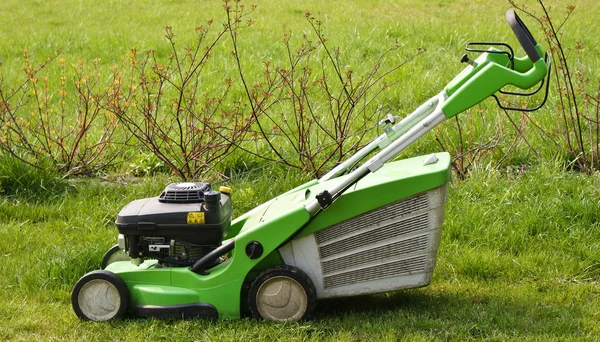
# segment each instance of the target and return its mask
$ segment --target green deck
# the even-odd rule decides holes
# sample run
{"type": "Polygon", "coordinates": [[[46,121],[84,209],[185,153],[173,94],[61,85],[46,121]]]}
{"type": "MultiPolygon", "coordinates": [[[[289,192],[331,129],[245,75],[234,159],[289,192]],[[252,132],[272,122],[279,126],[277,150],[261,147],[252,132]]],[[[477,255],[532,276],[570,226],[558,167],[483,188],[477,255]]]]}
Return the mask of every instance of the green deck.
{"type": "Polygon", "coordinates": [[[399,200],[437,187],[446,183],[449,178],[450,157],[448,153],[436,153],[439,159],[436,164],[422,165],[428,157],[423,156],[387,163],[378,171],[366,176],[346,192],[328,208],[312,219],[304,207],[318,193],[329,188],[335,183],[343,181],[344,176],[321,183],[312,181],[286,193],[262,205],[234,220],[232,227],[236,247],[228,260],[210,270],[209,275],[201,275],[191,272],[188,267],[170,268],[154,268],[155,261],[146,261],[138,267],[127,261],[113,263],[106,269],[120,275],[126,282],[130,290],[132,302],[136,305],[156,305],[161,306],[194,303],[198,302],[209,303],[217,308],[220,318],[236,318],[240,316],[241,294],[242,285],[247,276],[253,269],[271,266],[282,262],[278,255],[277,249],[301,228],[298,238],[360,214],[399,200]],[[258,241],[264,246],[264,254],[259,258],[252,260],[246,256],[244,246],[251,241],[258,241]]]}

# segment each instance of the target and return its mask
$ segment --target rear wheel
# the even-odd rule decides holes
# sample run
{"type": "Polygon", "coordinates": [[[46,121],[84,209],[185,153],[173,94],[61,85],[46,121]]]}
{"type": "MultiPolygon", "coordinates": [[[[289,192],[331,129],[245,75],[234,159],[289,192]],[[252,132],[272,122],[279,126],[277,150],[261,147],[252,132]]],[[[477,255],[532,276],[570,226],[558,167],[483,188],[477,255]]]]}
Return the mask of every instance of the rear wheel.
{"type": "Polygon", "coordinates": [[[129,291],[124,281],[118,276],[111,272],[103,270],[97,270],[84,275],[76,284],[72,294],[72,306],[77,316],[84,320],[99,321],[105,321],[120,318],[125,314],[129,301],[129,291]]]}
{"type": "Polygon", "coordinates": [[[248,304],[250,312],[254,317],[281,322],[291,322],[309,319],[312,315],[316,306],[317,297],[315,288],[310,278],[302,271],[294,267],[285,265],[281,265],[264,271],[253,281],[248,292],[248,304]]]}
{"type": "Polygon", "coordinates": [[[118,244],[113,246],[107,251],[103,257],[101,264],[101,269],[103,270],[109,265],[115,262],[120,261],[129,261],[130,259],[129,255],[124,252],[119,246],[118,244]]]}

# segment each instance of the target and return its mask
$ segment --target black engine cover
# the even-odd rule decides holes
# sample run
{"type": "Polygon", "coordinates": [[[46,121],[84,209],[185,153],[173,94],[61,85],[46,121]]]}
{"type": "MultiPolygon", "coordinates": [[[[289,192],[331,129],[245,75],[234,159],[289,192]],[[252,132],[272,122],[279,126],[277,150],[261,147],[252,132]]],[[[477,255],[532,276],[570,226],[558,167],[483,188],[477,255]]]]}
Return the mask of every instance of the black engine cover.
{"type": "Polygon", "coordinates": [[[137,254],[136,247],[139,237],[163,237],[197,245],[212,247],[220,246],[223,238],[228,233],[231,223],[232,207],[230,195],[226,193],[213,191],[209,189],[200,200],[194,203],[189,201],[175,202],[166,202],[160,197],[147,198],[133,201],[121,210],[115,223],[120,233],[126,236],[131,243],[130,248],[136,252],[129,255],[137,254]]]}

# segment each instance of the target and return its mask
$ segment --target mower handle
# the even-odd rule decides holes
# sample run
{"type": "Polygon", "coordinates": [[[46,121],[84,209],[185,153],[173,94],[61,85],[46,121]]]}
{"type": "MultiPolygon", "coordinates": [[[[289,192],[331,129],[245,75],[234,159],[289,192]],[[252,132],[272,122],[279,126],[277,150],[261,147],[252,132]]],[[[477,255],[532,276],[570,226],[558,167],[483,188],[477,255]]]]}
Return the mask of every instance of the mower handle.
{"type": "MultiPolygon", "coordinates": [[[[343,180],[330,186],[305,206],[308,212],[314,215],[326,208],[337,198],[370,172],[376,171],[419,138],[442,122],[463,112],[489,97],[507,85],[511,85],[521,89],[528,89],[550,77],[550,59],[548,51],[545,59],[541,59],[542,49],[526,26],[513,10],[509,9],[506,13],[506,18],[513,31],[528,56],[516,59],[512,50],[507,44],[491,43],[477,43],[481,45],[501,45],[509,49],[511,53],[493,48],[486,50],[470,50],[484,53],[472,62],[464,56],[461,61],[469,64],[437,95],[427,101],[389,130],[385,129],[383,134],[320,179],[319,184],[345,174],[343,180]],[[360,165],[360,161],[378,148],[382,150],[360,165]]],[[[501,107],[508,110],[530,111],[539,109],[545,101],[548,93],[548,83],[546,83],[546,94],[542,104],[534,108],[517,108],[501,107]]],[[[383,120],[381,124],[390,125],[389,120],[383,120]]],[[[536,91],[525,96],[533,95],[536,91]]]]}
{"type": "Polygon", "coordinates": [[[534,63],[541,58],[536,48],[537,43],[535,39],[527,27],[515,12],[512,8],[506,11],[506,18],[509,24],[515,35],[531,61],[534,63]]]}

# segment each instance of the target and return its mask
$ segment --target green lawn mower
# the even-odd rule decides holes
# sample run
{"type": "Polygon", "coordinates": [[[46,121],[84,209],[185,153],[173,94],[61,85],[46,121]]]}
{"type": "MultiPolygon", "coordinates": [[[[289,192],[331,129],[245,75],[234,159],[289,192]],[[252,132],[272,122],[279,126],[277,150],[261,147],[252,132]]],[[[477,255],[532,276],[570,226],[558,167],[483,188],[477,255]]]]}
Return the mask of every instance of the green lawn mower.
{"type": "Polygon", "coordinates": [[[271,200],[232,220],[232,199],[229,188],[213,189],[210,184],[199,182],[169,184],[158,197],[135,200],[121,210],[116,221],[119,232],[118,243],[105,254],[101,270],[91,271],[77,282],[72,293],[72,304],[76,315],[85,320],[102,321],[119,318],[127,313],[140,317],[234,319],[247,315],[274,321],[296,321],[311,318],[319,299],[378,293],[427,286],[431,281],[440,240],[451,160],[447,152],[401,160],[389,161],[413,142],[445,120],[459,114],[490,96],[494,97],[502,108],[529,112],[541,108],[512,108],[503,106],[494,93],[530,96],[540,90],[546,82],[544,103],[548,92],[550,61],[527,28],[513,10],[507,10],[506,18],[527,56],[518,58],[507,43],[468,43],[465,50],[481,54],[474,60],[462,57],[467,66],[445,88],[398,123],[392,115],[379,122],[385,132],[321,178],[310,181],[271,200]],[[501,91],[507,84],[525,90],[540,85],[531,93],[501,91]]]}

